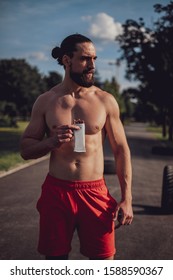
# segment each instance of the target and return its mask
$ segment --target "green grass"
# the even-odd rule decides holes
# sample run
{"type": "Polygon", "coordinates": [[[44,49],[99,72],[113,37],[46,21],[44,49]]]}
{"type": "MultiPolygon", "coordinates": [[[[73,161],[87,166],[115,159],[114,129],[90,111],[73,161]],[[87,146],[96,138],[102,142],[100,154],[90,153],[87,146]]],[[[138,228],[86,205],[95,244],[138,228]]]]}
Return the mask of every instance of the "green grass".
{"type": "Polygon", "coordinates": [[[147,131],[152,132],[158,140],[168,140],[165,138],[163,138],[162,133],[162,127],[160,126],[148,126],[147,129],[147,131]]]}
{"type": "Polygon", "coordinates": [[[147,128],[147,131],[152,132],[154,134],[155,138],[162,142],[164,145],[170,148],[173,148],[173,142],[170,142],[168,139],[168,135],[165,137],[162,136],[162,127],[160,126],[152,126],[150,124],[147,128]]]}
{"type": "Polygon", "coordinates": [[[16,152],[17,153],[6,153],[1,155],[0,158],[0,171],[7,171],[12,168],[18,166],[20,164],[22,164],[26,162],[21,158],[20,154],[16,152]]]}
{"type": "Polygon", "coordinates": [[[0,127],[0,171],[8,171],[10,168],[18,166],[20,164],[25,163],[25,161],[21,158],[19,150],[20,141],[21,135],[28,123],[26,122],[18,122],[18,128],[12,128],[0,127]]]}

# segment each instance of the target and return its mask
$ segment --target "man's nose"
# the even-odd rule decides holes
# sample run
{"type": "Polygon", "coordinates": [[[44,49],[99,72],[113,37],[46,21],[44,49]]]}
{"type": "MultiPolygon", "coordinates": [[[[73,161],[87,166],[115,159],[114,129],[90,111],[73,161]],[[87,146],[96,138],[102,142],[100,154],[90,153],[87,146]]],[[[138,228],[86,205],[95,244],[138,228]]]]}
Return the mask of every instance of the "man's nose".
{"type": "Polygon", "coordinates": [[[91,69],[95,69],[95,60],[94,59],[90,59],[88,62],[88,67],[91,69]]]}

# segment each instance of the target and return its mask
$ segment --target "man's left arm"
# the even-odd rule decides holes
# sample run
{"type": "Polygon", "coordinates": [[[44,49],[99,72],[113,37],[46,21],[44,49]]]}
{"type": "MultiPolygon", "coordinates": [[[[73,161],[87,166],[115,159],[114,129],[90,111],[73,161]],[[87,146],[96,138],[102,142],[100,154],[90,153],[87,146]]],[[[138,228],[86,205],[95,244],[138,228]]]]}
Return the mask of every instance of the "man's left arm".
{"type": "Polygon", "coordinates": [[[107,113],[107,117],[105,126],[107,133],[112,149],[116,163],[116,171],[119,181],[121,189],[121,200],[118,204],[115,213],[115,219],[119,221],[120,224],[124,225],[131,224],[133,219],[132,200],[132,172],[131,159],[130,152],[126,137],[122,123],[120,119],[119,107],[114,97],[109,95],[106,104],[107,113]],[[121,216],[118,220],[118,212],[121,216]]]}

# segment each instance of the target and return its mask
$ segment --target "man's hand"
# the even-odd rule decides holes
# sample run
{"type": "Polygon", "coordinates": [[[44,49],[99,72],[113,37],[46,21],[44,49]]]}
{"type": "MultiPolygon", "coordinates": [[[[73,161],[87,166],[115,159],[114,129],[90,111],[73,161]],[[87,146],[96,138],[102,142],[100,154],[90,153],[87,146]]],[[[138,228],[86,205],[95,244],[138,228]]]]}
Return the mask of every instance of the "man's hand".
{"type": "Polygon", "coordinates": [[[118,223],[115,227],[116,229],[120,227],[122,225],[130,225],[132,223],[133,219],[133,215],[132,204],[129,202],[123,201],[119,203],[116,208],[115,212],[115,216],[114,220],[117,221],[118,221],[118,223]]]}
{"type": "Polygon", "coordinates": [[[58,126],[54,125],[53,128],[54,136],[53,134],[54,143],[55,147],[57,147],[61,146],[61,144],[70,142],[72,139],[74,135],[74,130],[78,130],[80,129],[79,126],[75,125],[71,124],[73,125],[66,125],[58,126]]]}

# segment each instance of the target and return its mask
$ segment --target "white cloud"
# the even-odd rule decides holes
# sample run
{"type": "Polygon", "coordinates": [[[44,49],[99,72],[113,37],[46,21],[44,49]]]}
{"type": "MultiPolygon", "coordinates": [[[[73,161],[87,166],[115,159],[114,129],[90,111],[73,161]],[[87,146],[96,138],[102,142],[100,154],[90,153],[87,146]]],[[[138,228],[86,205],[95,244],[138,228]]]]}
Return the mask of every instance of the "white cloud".
{"type": "Polygon", "coordinates": [[[95,38],[104,41],[114,41],[117,36],[123,33],[121,32],[123,31],[121,23],[117,22],[114,21],[114,18],[105,13],[99,13],[95,16],[84,16],[83,15],[82,20],[88,21],[90,25],[89,30],[90,37],[91,36],[95,38]]]}
{"type": "Polygon", "coordinates": [[[48,59],[44,53],[42,52],[33,52],[31,53],[27,56],[30,60],[31,59],[41,61],[47,61],[48,59]]]}

